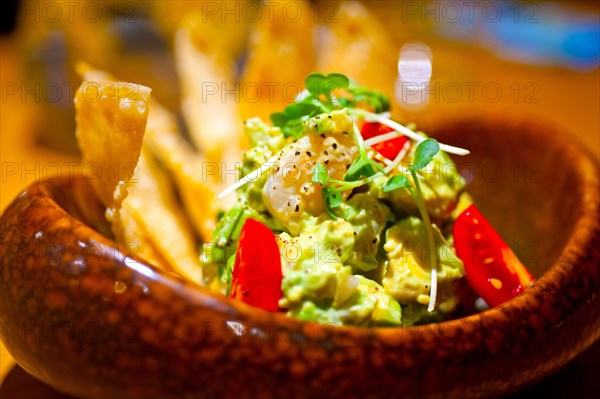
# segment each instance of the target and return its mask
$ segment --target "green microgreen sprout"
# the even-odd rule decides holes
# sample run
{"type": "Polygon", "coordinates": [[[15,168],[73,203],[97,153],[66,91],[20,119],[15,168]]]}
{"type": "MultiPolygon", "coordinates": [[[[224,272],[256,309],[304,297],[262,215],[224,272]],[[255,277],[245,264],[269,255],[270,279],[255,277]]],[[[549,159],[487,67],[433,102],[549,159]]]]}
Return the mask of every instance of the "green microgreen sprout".
{"type": "Polygon", "coordinates": [[[435,139],[428,138],[420,143],[415,150],[414,162],[408,169],[412,177],[415,187],[414,191],[407,177],[403,174],[394,176],[390,178],[383,188],[383,192],[390,192],[399,189],[406,188],[409,193],[415,202],[424,222],[426,230],[429,258],[431,269],[431,283],[430,300],[428,310],[430,312],[434,311],[436,296],[435,287],[437,287],[437,269],[438,257],[432,225],[424,200],[417,173],[418,170],[421,170],[427,166],[440,149],[439,143],[435,139]]]}
{"type": "Polygon", "coordinates": [[[342,204],[343,198],[340,192],[336,189],[329,187],[322,187],[322,194],[324,201],[326,213],[333,219],[337,218],[335,214],[333,213],[333,209],[338,207],[342,204]]]}
{"type": "Polygon", "coordinates": [[[368,157],[364,143],[364,141],[356,123],[353,123],[353,129],[354,139],[357,144],[359,151],[359,155],[353,162],[344,176],[344,180],[351,182],[356,181],[363,176],[367,178],[372,176],[379,172],[383,171],[383,168],[377,163],[368,157]]]}
{"type": "Polygon", "coordinates": [[[338,73],[331,73],[326,76],[319,73],[310,73],[305,80],[305,85],[308,92],[312,94],[315,98],[320,100],[321,96],[323,96],[327,99],[329,103],[333,103],[333,95],[337,90],[346,88],[349,86],[350,82],[349,78],[342,74],[338,73]]]}
{"type": "Polygon", "coordinates": [[[329,186],[330,178],[326,168],[318,162],[313,169],[312,183],[319,184],[322,186],[322,190],[321,190],[326,212],[332,219],[336,219],[338,217],[333,213],[333,209],[338,207],[341,205],[343,198],[339,190],[329,186]]]}
{"type": "Polygon", "coordinates": [[[285,137],[299,138],[303,133],[303,129],[302,122],[311,117],[320,113],[327,112],[327,110],[319,104],[310,102],[301,102],[288,105],[283,112],[274,113],[270,115],[271,122],[276,126],[280,128],[285,137]]]}
{"type": "Polygon", "coordinates": [[[331,73],[327,75],[319,73],[311,73],[305,80],[306,90],[300,98],[285,108],[283,112],[277,112],[270,115],[271,123],[280,128],[285,137],[300,138],[303,133],[302,122],[313,116],[323,113],[328,113],[334,110],[346,108],[354,108],[358,105],[367,106],[378,112],[386,112],[389,108],[389,100],[382,94],[357,85],[346,76],[340,73],[331,73]],[[348,96],[338,96],[342,90],[348,96]]]}

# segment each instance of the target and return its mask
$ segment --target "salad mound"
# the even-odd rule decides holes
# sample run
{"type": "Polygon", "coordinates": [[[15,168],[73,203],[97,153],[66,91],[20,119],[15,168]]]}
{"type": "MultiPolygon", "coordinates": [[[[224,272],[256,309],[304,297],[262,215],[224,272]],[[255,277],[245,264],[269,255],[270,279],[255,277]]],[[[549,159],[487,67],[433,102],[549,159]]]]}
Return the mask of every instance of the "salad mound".
{"type": "MultiPolygon", "coordinates": [[[[257,118],[248,119],[244,123],[250,147],[243,155],[239,180],[220,194],[221,198],[237,191],[238,200],[232,208],[219,214],[212,245],[204,245],[202,256],[205,282],[215,289],[249,304],[271,311],[281,311],[299,319],[346,325],[373,326],[399,326],[442,320],[458,306],[457,284],[465,275],[465,256],[458,257],[454,243],[457,218],[473,207],[471,198],[465,191],[465,181],[446,152],[465,156],[469,151],[439,143],[411,125],[405,126],[389,119],[389,100],[381,94],[360,86],[343,75],[335,73],[330,75],[312,74],[305,79],[306,91],[282,112],[272,114],[270,124],[257,118]]],[[[505,268],[510,269],[504,258],[489,256],[480,251],[488,265],[503,262],[505,268]]],[[[530,274],[513,272],[509,278],[530,276],[519,283],[521,292],[531,281],[530,274]]]]}

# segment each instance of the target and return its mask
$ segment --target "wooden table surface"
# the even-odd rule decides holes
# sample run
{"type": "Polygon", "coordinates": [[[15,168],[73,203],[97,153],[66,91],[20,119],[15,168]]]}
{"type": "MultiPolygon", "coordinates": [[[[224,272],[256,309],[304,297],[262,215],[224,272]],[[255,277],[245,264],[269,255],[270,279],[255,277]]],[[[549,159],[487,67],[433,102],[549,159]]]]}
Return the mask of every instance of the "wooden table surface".
{"type": "MultiPolygon", "coordinates": [[[[426,126],[449,116],[496,111],[525,113],[534,117],[540,117],[565,127],[571,135],[597,157],[600,153],[600,72],[597,68],[586,72],[582,72],[556,67],[535,67],[513,62],[500,60],[490,53],[482,50],[451,46],[433,41],[429,44],[435,58],[434,76],[442,85],[452,82],[476,81],[481,82],[492,81],[507,89],[516,82],[523,84],[533,82],[536,86],[535,102],[515,101],[514,97],[505,94],[498,102],[470,101],[465,97],[456,103],[435,102],[424,110],[410,115],[426,126]]],[[[0,210],[4,210],[13,198],[28,185],[42,177],[52,177],[50,170],[46,175],[40,167],[50,162],[72,162],[78,159],[76,155],[54,150],[42,145],[33,132],[40,127],[40,103],[17,96],[4,96],[0,105],[0,157],[3,167],[3,176],[0,182],[0,210]],[[34,171],[31,173],[6,176],[4,166],[9,164],[34,171]]],[[[600,398],[600,385],[597,381],[600,364],[600,343],[597,342],[556,375],[517,396],[521,398],[555,397],[590,398],[600,398]]],[[[31,377],[16,365],[4,347],[0,343],[0,398],[49,399],[62,397],[31,377]]],[[[6,84],[20,84],[26,82],[25,69],[20,38],[5,37],[0,40],[1,78],[3,90],[6,84]]]]}

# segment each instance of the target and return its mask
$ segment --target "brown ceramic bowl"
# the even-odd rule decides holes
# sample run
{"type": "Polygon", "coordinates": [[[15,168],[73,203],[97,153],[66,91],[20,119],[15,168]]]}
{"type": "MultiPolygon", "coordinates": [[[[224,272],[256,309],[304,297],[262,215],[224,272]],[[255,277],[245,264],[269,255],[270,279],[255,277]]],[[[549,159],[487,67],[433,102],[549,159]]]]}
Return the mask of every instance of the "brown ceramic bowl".
{"type": "Polygon", "coordinates": [[[598,163],[559,129],[525,119],[487,118],[455,121],[437,127],[431,134],[444,142],[470,148],[472,155],[458,161],[472,182],[471,191],[485,213],[538,279],[534,287],[504,305],[472,316],[438,324],[406,328],[372,329],[337,327],[301,322],[246,306],[165,273],[128,254],[107,237],[102,210],[88,183],[81,178],[38,183],[19,196],[1,217],[0,234],[2,245],[0,292],[0,316],[6,348],[26,371],[59,390],[83,398],[393,398],[459,398],[492,397],[514,392],[553,373],[600,336],[600,248],[598,163]]]}

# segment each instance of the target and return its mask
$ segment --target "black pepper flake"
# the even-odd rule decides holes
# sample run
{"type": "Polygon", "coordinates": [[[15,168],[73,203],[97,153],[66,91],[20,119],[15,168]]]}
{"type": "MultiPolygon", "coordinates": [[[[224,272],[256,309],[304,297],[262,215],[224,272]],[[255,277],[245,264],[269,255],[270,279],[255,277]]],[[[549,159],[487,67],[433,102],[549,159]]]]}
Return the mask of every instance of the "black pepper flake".
{"type": "Polygon", "coordinates": [[[326,138],[326,136],[323,132],[320,136],[320,137],[325,138],[326,138]]]}
{"type": "Polygon", "coordinates": [[[288,200],[287,205],[288,207],[292,205],[291,204],[288,200]]]}
{"type": "Polygon", "coordinates": [[[272,190],[276,190],[276,186],[274,186],[273,185],[272,190]]]}
{"type": "Polygon", "coordinates": [[[300,151],[295,151],[295,155],[298,156],[300,153],[300,151]]]}
{"type": "Polygon", "coordinates": [[[329,117],[327,118],[332,119],[332,116],[330,115],[327,116],[329,117]]]}
{"type": "Polygon", "coordinates": [[[306,186],[304,186],[303,189],[306,193],[308,191],[308,187],[306,186]]]}
{"type": "Polygon", "coordinates": [[[279,172],[280,168],[281,167],[277,166],[275,172],[279,172]]]}
{"type": "Polygon", "coordinates": [[[320,116],[318,115],[314,118],[316,119],[320,119],[320,116]]]}
{"type": "Polygon", "coordinates": [[[372,241],[373,245],[374,244],[378,241],[377,238],[374,238],[372,241]]]}
{"type": "Polygon", "coordinates": [[[341,132],[345,135],[346,135],[349,133],[346,131],[341,132]]]}
{"type": "Polygon", "coordinates": [[[326,149],[324,152],[325,155],[329,155],[328,151],[326,149]]]}
{"type": "Polygon", "coordinates": [[[318,128],[318,124],[315,124],[314,127],[316,130],[318,128]]]}
{"type": "Polygon", "coordinates": [[[324,161],[325,165],[328,165],[329,163],[329,159],[327,159],[324,161]]]}
{"type": "Polygon", "coordinates": [[[350,168],[350,164],[347,164],[346,166],[346,170],[348,170],[350,168]]]}
{"type": "Polygon", "coordinates": [[[306,153],[310,158],[312,155],[313,154],[309,151],[306,151],[306,153]]]}
{"type": "Polygon", "coordinates": [[[357,236],[357,232],[355,230],[354,235],[355,236],[357,236]]]}
{"type": "Polygon", "coordinates": [[[296,203],[295,212],[299,212],[299,205],[297,204],[296,203]]]}
{"type": "Polygon", "coordinates": [[[337,143],[333,143],[332,145],[333,149],[337,149],[337,143]]]}

